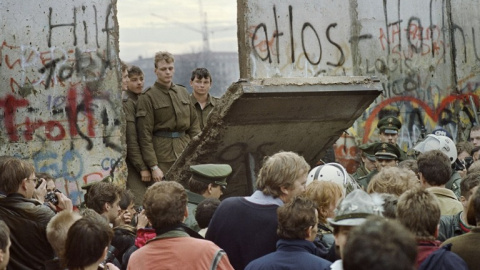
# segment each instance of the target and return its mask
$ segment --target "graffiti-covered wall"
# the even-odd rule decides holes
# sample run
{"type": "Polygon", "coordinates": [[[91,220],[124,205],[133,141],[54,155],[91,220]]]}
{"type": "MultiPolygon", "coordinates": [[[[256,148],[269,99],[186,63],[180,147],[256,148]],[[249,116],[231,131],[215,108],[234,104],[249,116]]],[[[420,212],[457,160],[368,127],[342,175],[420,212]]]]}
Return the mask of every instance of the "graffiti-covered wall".
{"type": "Polygon", "coordinates": [[[474,108],[479,106],[480,78],[480,6],[476,0],[399,0],[395,1],[375,0],[325,0],[319,1],[299,0],[281,1],[267,0],[262,1],[239,1],[239,23],[256,22],[245,27],[247,31],[239,32],[239,38],[245,37],[240,44],[241,49],[249,51],[250,58],[239,60],[247,62],[251,70],[241,70],[241,77],[251,73],[253,77],[312,77],[330,75],[353,75],[376,76],[381,80],[384,92],[355,123],[346,136],[337,141],[335,152],[339,160],[345,161],[351,172],[355,164],[356,144],[377,140],[376,125],[380,116],[390,113],[397,115],[403,123],[398,144],[404,149],[410,148],[424,135],[439,127],[448,131],[456,141],[466,140],[472,125],[476,123],[474,108]]]}
{"type": "Polygon", "coordinates": [[[76,205],[82,201],[81,186],[92,181],[97,181],[108,175],[114,169],[118,182],[125,178],[122,154],[125,148],[122,139],[122,114],[119,81],[118,58],[118,25],[116,19],[115,1],[105,0],[74,1],[52,0],[36,1],[32,0],[5,0],[0,2],[0,43],[0,155],[7,155],[19,157],[31,161],[38,172],[47,172],[57,178],[57,187],[68,195],[76,205]]]}

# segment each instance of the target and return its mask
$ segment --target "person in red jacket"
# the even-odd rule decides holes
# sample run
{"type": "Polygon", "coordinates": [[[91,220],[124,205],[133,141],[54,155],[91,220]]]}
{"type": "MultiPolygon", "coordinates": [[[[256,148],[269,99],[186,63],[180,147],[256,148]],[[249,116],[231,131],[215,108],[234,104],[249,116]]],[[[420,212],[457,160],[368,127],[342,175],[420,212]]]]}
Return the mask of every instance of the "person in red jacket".
{"type": "Polygon", "coordinates": [[[156,237],[149,240],[146,244],[131,255],[129,260],[127,269],[158,269],[159,265],[163,269],[223,269],[228,270],[233,269],[225,252],[213,243],[207,240],[191,237],[189,233],[190,229],[183,224],[184,219],[188,215],[187,204],[187,194],[182,185],[177,182],[171,181],[163,181],[156,183],[148,188],[143,201],[146,214],[156,232],[156,237]]]}

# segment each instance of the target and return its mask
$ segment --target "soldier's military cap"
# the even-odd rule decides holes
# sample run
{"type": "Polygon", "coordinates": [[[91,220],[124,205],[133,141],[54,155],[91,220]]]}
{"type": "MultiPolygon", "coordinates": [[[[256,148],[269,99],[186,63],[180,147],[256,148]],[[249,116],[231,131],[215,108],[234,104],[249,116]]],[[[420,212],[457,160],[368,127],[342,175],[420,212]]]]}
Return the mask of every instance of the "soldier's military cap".
{"type": "Polygon", "coordinates": [[[373,161],[377,160],[375,158],[374,146],[377,144],[373,143],[366,143],[368,144],[363,144],[359,146],[359,149],[362,150],[363,155],[369,159],[369,160],[373,161]]]}
{"type": "Polygon", "coordinates": [[[375,148],[375,156],[377,159],[390,160],[399,160],[401,156],[401,150],[395,145],[387,143],[383,143],[379,142],[381,143],[376,143],[375,148]]]}
{"type": "Polygon", "coordinates": [[[378,122],[377,127],[380,131],[380,132],[384,132],[386,134],[398,134],[398,130],[401,129],[402,124],[398,118],[391,116],[383,118],[378,122]]]}
{"type": "Polygon", "coordinates": [[[227,186],[226,178],[231,174],[232,170],[231,166],[227,164],[202,164],[198,165],[191,165],[190,170],[192,174],[192,179],[209,184],[215,184],[223,186],[227,186]]]}

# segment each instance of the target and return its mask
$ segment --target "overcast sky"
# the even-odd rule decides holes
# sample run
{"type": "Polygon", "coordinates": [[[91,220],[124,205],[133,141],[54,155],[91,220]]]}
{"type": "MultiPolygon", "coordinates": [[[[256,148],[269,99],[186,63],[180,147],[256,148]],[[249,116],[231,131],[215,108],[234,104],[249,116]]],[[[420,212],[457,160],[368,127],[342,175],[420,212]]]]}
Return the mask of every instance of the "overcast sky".
{"type": "Polygon", "coordinates": [[[200,1],[202,4],[203,12],[207,14],[209,42],[211,51],[218,51],[237,52],[236,21],[236,0],[183,0],[173,1],[151,0],[117,0],[118,20],[120,31],[120,58],[128,62],[136,59],[140,56],[145,58],[154,56],[155,51],[166,50],[174,54],[197,52],[201,51],[203,47],[202,36],[203,19],[200,10],[200,1]]]}

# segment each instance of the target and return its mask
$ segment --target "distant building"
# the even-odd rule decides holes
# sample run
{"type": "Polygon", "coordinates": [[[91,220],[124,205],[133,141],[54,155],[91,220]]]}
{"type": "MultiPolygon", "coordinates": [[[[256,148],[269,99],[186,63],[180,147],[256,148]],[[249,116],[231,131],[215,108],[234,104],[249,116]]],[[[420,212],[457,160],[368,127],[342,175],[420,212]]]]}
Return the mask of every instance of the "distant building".
{"type": "MultiPolygon", "coordinates": [[[[191,73],[196,67],[206,67],[210,72],[213,79],[213,85],[210,91],[211,95],[218,97],[222,96],[230,85],[239,80],[239,70],[238,53],[234,52],[204,52],[200,53],[195,53],[175,55],[175,69],[174,82],[185,86],[189,92],[193,92],[189,84],[191,73]]],[[[137,60],[130,62],[128,64],[138,66],[144,71],[145,77],[145,88],[150,87],[155,82],[156,78],[154,72],[153,57],[151,58],[140,58],[137,60]]]]}

